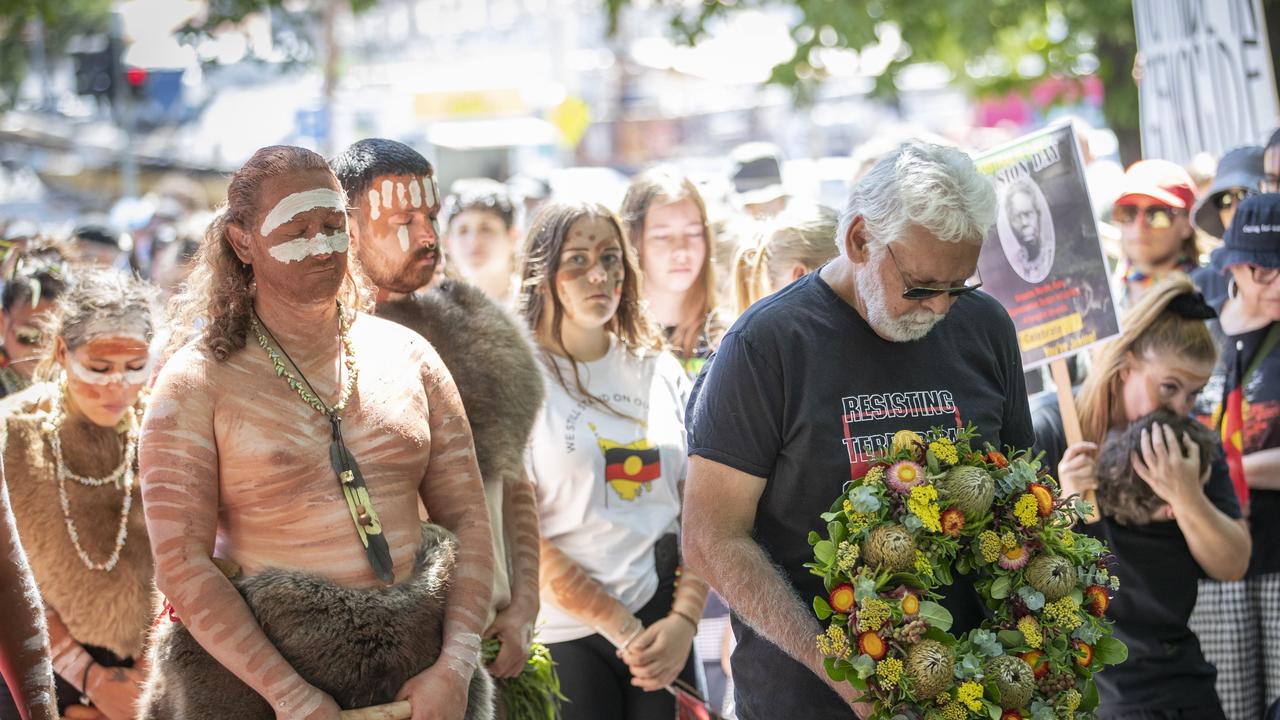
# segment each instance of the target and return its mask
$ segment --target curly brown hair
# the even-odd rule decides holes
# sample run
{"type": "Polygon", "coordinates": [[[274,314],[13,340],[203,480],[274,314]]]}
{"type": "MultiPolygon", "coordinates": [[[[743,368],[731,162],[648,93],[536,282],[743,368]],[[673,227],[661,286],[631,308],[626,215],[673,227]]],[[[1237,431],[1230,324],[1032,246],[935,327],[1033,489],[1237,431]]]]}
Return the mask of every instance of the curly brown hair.
{"type": "Polygon", "coordinates": [[[1157,423],[1170,427],[1179,438],[1186,437],[1199,448],[1199,471],[1202,475],[1210,465],[1218,444],[1213,432],[1195,419],[1161,409],[1140,418],[1121,431],[1112,432],[1100,449],[1097,462],[1098,500],[1105,514],[1124,525],[1141,525],[1151,522],[1156,511],[1165,504],[1137,474],[1133,467],[1132,458],[1142,452],[1140,440],[1142,433],[1148,431],[1157,423]]]}
{"type": "MultiPolygon", "coordinates": [[[[255,289],[253,267],[240,261],[231,244],[226,228],[231,224],[250,231],[263,210],[257,204],[264,183],[279,176],[309,171],[333,172],[324,158],[315,152],[300,147],[278,145],[261,148],[231,177],[226,200],[210,224],[194,260],[193,270],[170,307],[175,327],[170,352],[198,335],[198,341],[219,361],[224,361],[245,346],[255,289]]],[[[372,307],[371,295],[352,254],[348,259],[348,274],[338,292],[348,308],[365,311],[372,307]]]]}

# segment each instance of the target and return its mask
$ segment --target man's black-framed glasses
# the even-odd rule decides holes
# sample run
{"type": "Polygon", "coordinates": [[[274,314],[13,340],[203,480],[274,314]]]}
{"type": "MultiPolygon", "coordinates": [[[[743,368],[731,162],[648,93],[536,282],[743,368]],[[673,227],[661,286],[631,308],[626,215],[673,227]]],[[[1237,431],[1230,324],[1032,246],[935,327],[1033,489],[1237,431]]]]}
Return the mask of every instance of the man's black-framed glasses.
{"type": "Polygon", "coordinates": [[[957,297],[979,289],[984,284],[980,281],[971,285],[964,285],[956,287],[936,288],[917,286],[912,286],[907,279],[896,259],[891,246],[887,244],[886,247],[905,288],[902,297],[909,300],[926,300],[944,294],[957,297]]]}

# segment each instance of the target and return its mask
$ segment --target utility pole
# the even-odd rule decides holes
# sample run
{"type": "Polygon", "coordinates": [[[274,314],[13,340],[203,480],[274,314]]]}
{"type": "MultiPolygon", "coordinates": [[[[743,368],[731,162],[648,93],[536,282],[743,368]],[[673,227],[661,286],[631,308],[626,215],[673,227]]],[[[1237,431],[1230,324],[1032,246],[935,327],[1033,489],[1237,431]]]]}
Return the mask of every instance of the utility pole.
{"type": "Polygon", "coordinates": [[[136,132],[136,102],[132,96],[126,76],[126,64],[122,61],[125,44],[123,36],[123,22],[119,12],[112,12],[109,22],[109,46],[113,55],[118,61],[114,63],[113,94],[111,106],[117,123],[123,134],[119,164],[120,170],[120,193],[123,198],[137,197],[139,193],[138,168],[134,147],[134,136],[136,132]]]}

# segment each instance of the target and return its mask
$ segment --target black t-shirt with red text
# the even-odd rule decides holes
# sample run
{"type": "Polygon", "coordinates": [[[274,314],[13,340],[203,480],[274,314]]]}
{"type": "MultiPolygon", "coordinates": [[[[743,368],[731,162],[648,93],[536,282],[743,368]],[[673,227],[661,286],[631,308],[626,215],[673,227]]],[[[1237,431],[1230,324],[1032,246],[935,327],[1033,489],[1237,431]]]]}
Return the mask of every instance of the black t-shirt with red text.
{"type": "MultiPolygon", "coordinates": [[[[805,605],[824,591],[822,581],[802,566],[813,559],[806,535],[825,526],[820,517],[840,494],[845,482],[864,473],[867,462],[886,450],[895,431],[907,429],[926,434],[937,425],[952,437],[956,429],[971,422],[992,445],[1029,448],[1034,440],[1014,327],[1005,310],[991,297],[978,291],[957,298],[948,316],[920,341],[905,343],[886,342],[814,272],[750,308],[732,327],[695,385],[687,414],[689,452],[768,481],[758,505],[752,536],[782,570],[805,605]]],[[[739,641],[732,658],[738,716],[744,720],[789,717],[848,720],[850,710],[824,682],[744,624],[735,613],[732,626],[739,641]]],[[[972,582],[959,579],[953,587],[943,590],[958,633],[978,625],[984,614],[972,582]]]]}
{"type": "MultiPolygon", "coordinates": [[[[1244,428],[1239,441],[1243,455],[1280,447],[1280,345],[1276,345],[1263,357],[1242,388],[1244,428]]],[[[1197,399],[1195,414],[1211,428],[1220,429],[1219,420],[1225,397],[1231,390],[1240,386],[1241,368],[1247,368],[1262,348],[1272,325],[1236,335],[1227,334],[1216,319],[1207,323],[1220,349],[1220,357],[1208,383],[1197,399]]],[[[1280,491],[1250,488],[1247,513],[1253,544],[1251,559],[1247,577],[1280,572],[1280,491]]],[[[1226,300],[1226,280],[1221,274],[1202,272],[1193,276],[1209,303],[1219,309],[1226,300]]],[[[1224,438],[1224,445],[1234,439],[1224,438]]]]}

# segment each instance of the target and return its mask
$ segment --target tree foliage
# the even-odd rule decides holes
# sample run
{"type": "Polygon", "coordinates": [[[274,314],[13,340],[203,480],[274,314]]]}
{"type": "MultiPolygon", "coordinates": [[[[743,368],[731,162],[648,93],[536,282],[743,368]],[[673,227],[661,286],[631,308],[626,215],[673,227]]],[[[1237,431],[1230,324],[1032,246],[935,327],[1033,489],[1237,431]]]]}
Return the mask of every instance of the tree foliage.
{"type": "MultiPolygon", "coordinates": [[[[797,47],[794,56],[774,69],[772,81],[790,86],[802,97],[824,78],[820,48],[833,47],[859,50],[878,43],[882,23],[894,23],[900,30],[904,46],[877,81],[878,94],[893,96],[898,72],[908,63],[941,62],[953,72],[956,82],[969,87],[980,96],[1027,89],[1046,77],[1077,78],[1094,73],[1104,84],[1104,117],[1121,138],[1122,147],[1136,148],[1138,120],[1138,94],[1132,75],[1136,46],[1132,2],[1124,0],[781,0],[781,5],[794,7],[798,18],[790,30],[797,47]]],[[[692,5],[688,0],[648,0],[672,13],[671,32],[679,41],[696,42],[718,18],[746,9],[779,7],[779,0],[706,0],[692,5]]],[[[613,30],[635,0],[604,0],[613,30]]],[[[1280,0],[1263,0],[1264,9],[1273,21],[1280,15],[1280,0]]]]}
{"type": "Polygon", "coordinates": [[[29,70],[32,37],[38,27],[42,27],[46,57],[52,59],[62,55],[69,41],[76,35],[106,31],[112,0],[0,0],[0,110],[11,106],[19,88],[29,70]]]}

